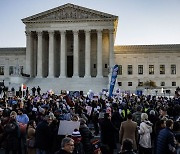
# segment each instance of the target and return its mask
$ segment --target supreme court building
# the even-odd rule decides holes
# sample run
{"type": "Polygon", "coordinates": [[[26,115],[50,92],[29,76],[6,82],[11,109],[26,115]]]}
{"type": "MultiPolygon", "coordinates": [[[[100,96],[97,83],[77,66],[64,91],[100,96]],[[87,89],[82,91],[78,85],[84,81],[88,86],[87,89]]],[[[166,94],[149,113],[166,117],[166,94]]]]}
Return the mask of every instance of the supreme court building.
{"type": "Polygon", "coordinates": [[[155,81],[157,86],[173,90],[180,85],[180,57],[180,45],[162,45],[114,46],[115,37],[121,37],[116,35],[118,20],[117,16],[105,13],[68,3],[66,4],[23,19],[21,21],[25,24],[26,44],[26,48],[0,48],[0,79],[3,79],[9,82],[10,87],[18,85],[17,78],[26,78],[20,75],[25,74],[31,76],[21,81],[31,87],[39,85],[45,91],[49,89],[53,89],[57,92],[60,90],[78,90],[87,91],[91,89],[97,92],[108,88],[110,77],[110,71],[114,64],[119,64],[119,69],[116,88],[119,88],[125,91],[130,91],[135,92],[140,82],[142,83],[150,80],[155,81]]]}

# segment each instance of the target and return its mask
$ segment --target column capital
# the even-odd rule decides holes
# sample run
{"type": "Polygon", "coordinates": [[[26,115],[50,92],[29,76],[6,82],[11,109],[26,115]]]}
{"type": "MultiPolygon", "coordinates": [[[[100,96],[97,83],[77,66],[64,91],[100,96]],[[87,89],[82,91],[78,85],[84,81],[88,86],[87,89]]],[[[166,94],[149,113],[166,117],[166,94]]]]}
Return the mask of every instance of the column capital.
{"type": "Polygon", "coordinates": [[[41,36],[43,32],[41,31],[36,31],[37,35],[40,36],[41,36]]]}
{"type": "Polygon", "coordinates": [[[31,35],[31,31],[25,31],[26,36],[27,36],[31,35]]]}
{"type": "Polygon", "coordinates": [[[84,29],[85,33],[91,33],[91,29],[85,29],[85,31],[84,29]]]}
{"type": "Polygon", "coordinates": [[[49,32],[48,30],[49,35],[54,35],[55,31],[50,30],[49,32]]]}
{"type": "Polygon", "coordinates": [[[96,29],[97,33],[102,33],[103,29],[97,29],[97,31],[96,29]]]}
{"type": "Polygon", "coordinates": [[[115,30],[113,29],[109,29],[109,33],[114,34],[115,32],[115,30]]]}
{"type": "Polygon", "coordinates": [[[80,34],[79,33],[79,30],[73,30],[73,34],[76,35],[80,34]]]}
{"type": "Polygon", "coordinates": [[[60,30],[60,33],[61,35],[66,33],[66,30],[60,30]]]}

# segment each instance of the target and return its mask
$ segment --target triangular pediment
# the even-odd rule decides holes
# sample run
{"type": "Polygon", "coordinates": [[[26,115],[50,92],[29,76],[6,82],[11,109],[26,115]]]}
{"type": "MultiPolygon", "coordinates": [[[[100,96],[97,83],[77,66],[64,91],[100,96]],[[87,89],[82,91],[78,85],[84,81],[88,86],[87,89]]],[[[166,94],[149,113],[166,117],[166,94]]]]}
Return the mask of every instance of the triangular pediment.
{"type": "Polygon", "coordinates": [[[39,22],[52,21],[50,22],[57,21],[62,21],[85,20],[108,20],[106,19],[117,20],[118,18],[119,17],[109,14],[94,10],[83,7],[68,3],[68,4],[63,5],[53,9],[37,14],[23,19],[21,20],[25,23],[32,22],[39,22]]]}

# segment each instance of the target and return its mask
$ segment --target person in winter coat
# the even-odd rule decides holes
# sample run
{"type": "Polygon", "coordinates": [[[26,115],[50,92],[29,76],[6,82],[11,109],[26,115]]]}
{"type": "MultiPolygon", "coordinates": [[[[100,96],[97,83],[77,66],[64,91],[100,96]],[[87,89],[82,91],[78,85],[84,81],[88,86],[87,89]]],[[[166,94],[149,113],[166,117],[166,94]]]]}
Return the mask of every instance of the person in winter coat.
{"type": "Polygon", "coordinates": [[[170,119],[166,121],[166,128],[162,129],[159,133],[157,140],[157,143],[156,154],[176,154],[176,147],[175,143],[176,143],[174,135],[172,131],[173,127],[173,120],[170,119]]]}
{"type": "Polygon", "coordinates": [[[81,142],[82,138],[80,133],[78,129],[74,129],[73,134],[72,132],[72,137],[71,137],[74,141],[74,149],[73,154],[85,154],[84,151],[83,146],[81,142]]]}
{"type": "Polygon", "coordinates": [[[74,140],[72,138],[66,137],[63,139],[62,140],[61,145],[61,149],[54,154],[69,154],[73,153],[74,149],[74,140]]]}
{"type": "Polygon", "coordinates": [[[133,121],[132,120],[132,115],[130,112],[127,116],[128,120],[127,118],[127,121],[122,122],[121,125],[119,133],[119,138],[121,146],[123,142],[123,141],[127,138],[131,139],[133,142],[133,150],[135,150],[136,152],[137,148],[137,136],[138,138],[137,134],[138,136],[137,123],[133,121]]]}
{"type": "Polygon", "coordinates": [[[10,118],[8,123],[5,125],[4,129],[6,141],[5,148],[5,154],[9,154],[10,152],[11,150],[12,152],[12,154],[17,154],[18,150],[18,147],[20,143],[19,142],[20,133],[20,129],[18,124],[16,120],[17,113],[14,111],[13,110],[10,114],[10,118]]]}
{"type": "Polygon", "coordinates": [[[80,120],[80,126],[79,131],[81,135],[82,139],[81,141],[83,145],[84,151],[86,154],[92,154],[93,152],[91,140],[93,137],[92,133],[91,132],[88,127],[87,128],[86,122],[82,117],[80,120]]]}
{"type": "Polygon", "coordinates": [[[151,151],[152,146],[151,145],[151,138],[152,128],[152,124],[149,120],[148,122],[148,115],[146,113],[142,113],[141,116],[141,120],[142,122],[140,123],[140,127],[138,131],[139,135],[140,133],[139,146],[139,154],[149,154],[153,153],[151,151]]]}
{"type": "Polygon", "coordinates": [[[101,124],[101,142],[108,147],[109,151],[109,154],[112,154],[114,150],[114,149],[118,148],[116,146],[116,131],[117,131],[119,130],[115,128],[111,121],[111,117],[109,113],[105,113],[103,122],[101,124]]]}
{"type": "Polygon", "coordinates": [[[114,108],[113,109],[111,120],[112,123],[115,127],[117,129],[115,137],[116,137],[116,143],[120,142],[119,141],[119,132],[122,121],[123,123],[123,118],[119,112],[118,107],[114,108]]]}
{"type": "Polygon", "coordinates": [[[28,122],[27,127],[27,137],[26,141],[27,145],[27,153],[30,154],[36,154],[35,141],[35,136],[36,122],[33,120],[32,120],[28,122]]]}
{"type": "Polygon", "coordinates": [[[46,115],[43,121],[39,122],[36,128],[35,143],[36,149],[36,153],[39,154],[43,153],[48,154],[50,154],[51,146],[50,141],[52,141],[52,137],[51,139],[52,135],[50,129],[50,127],[49,126],[52,121],[52,118],[48,115],[46,115]]]}

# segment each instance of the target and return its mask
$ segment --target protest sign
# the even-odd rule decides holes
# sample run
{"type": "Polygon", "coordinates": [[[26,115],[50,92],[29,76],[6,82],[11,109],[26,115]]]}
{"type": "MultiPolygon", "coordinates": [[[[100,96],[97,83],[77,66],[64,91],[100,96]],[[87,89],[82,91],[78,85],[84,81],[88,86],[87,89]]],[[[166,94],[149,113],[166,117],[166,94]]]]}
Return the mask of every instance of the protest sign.
{"type": "Polygon", "coordinates": [[[73,133],[74,129],[79,129],[80,123],[79,121],[71,121],[61,120],[60,122],[58,131],[58,135],[71,135],[73,133]]]}

